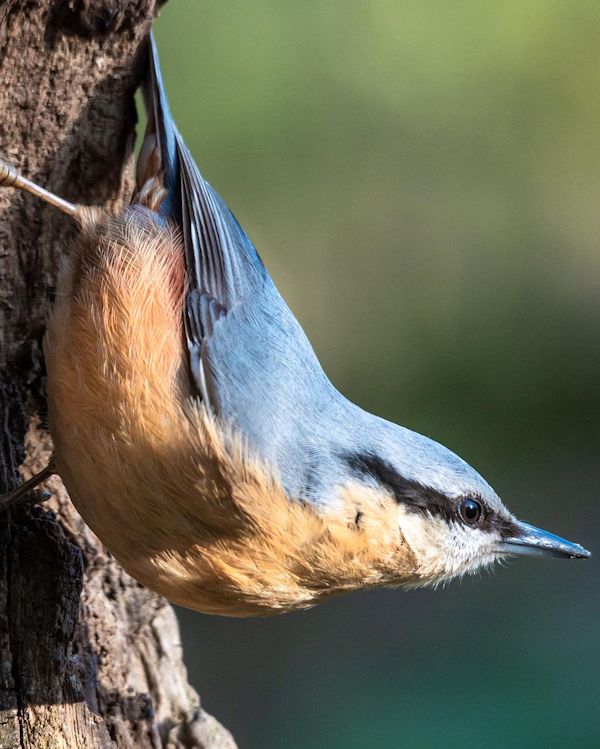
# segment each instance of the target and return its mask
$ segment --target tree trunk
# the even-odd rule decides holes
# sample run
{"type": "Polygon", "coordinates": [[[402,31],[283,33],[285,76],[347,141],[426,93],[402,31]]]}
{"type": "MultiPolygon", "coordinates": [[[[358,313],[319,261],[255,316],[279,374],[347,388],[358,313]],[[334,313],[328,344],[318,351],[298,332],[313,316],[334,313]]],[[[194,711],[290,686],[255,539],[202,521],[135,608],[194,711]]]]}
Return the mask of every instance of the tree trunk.
{"type": "MultiPolygon", "coordinates": [[[[124,573],[78,516],[57,477],[48,482],[52,497],[45,505],[12,511],[0,517],[0,749],[11,747],[142,747],[235,747],[230,735],[199,707],[198,696],[187,683],[175,614],[165,600],[143,588],[124,573]]],[[[118,207],[131,194],[133,134],[136,119],[133,96],[143,68],[145,40],[159,3],[149,0],[0,0],[0,155],[15,164],[29,178],[73,202],[118,207]]],[[[45,428],[44,365],[41,349],[44,322],[55,288],[60,258],[68,252],[75,228],[71,220],[31,196],[0,187],[0,493],[20,483],[19,465],[25,478],[46,465],[52,444],[45,428]]]]}

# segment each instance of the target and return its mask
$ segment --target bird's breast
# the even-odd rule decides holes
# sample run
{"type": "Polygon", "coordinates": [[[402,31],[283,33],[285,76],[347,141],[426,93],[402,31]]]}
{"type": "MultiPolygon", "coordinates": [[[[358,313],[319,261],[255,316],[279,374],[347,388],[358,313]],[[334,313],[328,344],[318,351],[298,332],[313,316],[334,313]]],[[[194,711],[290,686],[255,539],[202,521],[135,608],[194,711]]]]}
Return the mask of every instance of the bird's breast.
{"type": "Polygon", "coordinates": [[[86,522],[134,578],[181,605],[207,612],[240,616],[273,613],[310,605],[331,593],[408,578],[411,568],[410,551],[399,535],[391,503],[364,495],[368,488],[346,487],[342,505],[328,514],[302,502],[290,500],[274,476],[233,429],[224,429],[196,398],[190,382],[182,326],[184,286],[183,250],[176,232],[152,222],[131,220],[131,216],[113,218],[97,213],[84,226],[76,254],[64,272],[57,301],[50,317],[45,342],[50,423],[58,470],[71,497],[86,522]]]}

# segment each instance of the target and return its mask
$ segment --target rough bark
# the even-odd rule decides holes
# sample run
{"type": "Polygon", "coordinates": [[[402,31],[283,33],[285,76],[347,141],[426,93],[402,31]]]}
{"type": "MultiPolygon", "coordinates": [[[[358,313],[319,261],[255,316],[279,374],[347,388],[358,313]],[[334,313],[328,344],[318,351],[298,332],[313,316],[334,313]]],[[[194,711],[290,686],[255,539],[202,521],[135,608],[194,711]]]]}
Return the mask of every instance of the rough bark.
{"type": "MultiPolygon", "coordinates": [[[[166,602],[134,582],[118,566],[75,512],[58,478],[49,482],[53,498],[42,506],[15,511],[0,518],[0,748],[23,747],[235,747],[230,735],[199,707],[198,697],[187,683],[174,612],[166,602]]],[[[132,155],[135,114],[133,98],[143,63],[144,40],[160,3],[153,0],[0,0],[0,155],[16,164],[26,176],[73,202],[119,206],[131,192],[132,155]]],[[[44,322],[55,288],[60,259],[68,250],[75,228],[68,218],[27,195],[0,187],[0,492],[15,486],[20,480],[43,467],[52,446],[45,428],[44,365],[41,350],[44,322]]]]}

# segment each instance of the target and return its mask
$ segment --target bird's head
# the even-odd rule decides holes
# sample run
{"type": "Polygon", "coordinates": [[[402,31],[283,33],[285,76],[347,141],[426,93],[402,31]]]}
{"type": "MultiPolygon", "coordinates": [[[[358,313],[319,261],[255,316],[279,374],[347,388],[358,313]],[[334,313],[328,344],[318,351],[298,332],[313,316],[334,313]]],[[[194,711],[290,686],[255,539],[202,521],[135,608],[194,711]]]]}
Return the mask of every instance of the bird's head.
{"type": "Polygon", "coordinates": [[[583,547],[521,521],[512,515],[493,490],[473,468],[438,443],[404,429],[395,427],[394,432],[399,441],[387,438],[376,448],[344,455],[346,463],[354,478],[385,494],[394,505],[400,536],[412,553],[414,560],[414,575],[408,582],[415,585],[435,584],[473,572],[511,555],[527,555],[543,557],[586,558],[591,554],[583,547]]]}

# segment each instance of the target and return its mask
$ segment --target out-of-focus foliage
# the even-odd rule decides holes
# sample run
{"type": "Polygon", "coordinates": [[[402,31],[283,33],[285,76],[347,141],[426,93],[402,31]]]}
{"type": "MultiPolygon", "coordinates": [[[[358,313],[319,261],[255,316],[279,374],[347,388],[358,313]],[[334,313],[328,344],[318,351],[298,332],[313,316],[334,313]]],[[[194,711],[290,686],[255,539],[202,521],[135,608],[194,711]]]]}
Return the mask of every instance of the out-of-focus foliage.
{"type": "MultiPolygon", "coordinates": [[[[155,27],[174,115],[204,174],[222,194],[250,234],[280,288],[307,331],[329,375],[345,394],[366,408],[439,439],[478,467],[518,515],[600,550],[598,502],[600,427],[600,7],[589,0],[512,0],[502,3],[385,0],[284,3],[273,0],[170,0],[155,27]]],[[[272,620],[236,622],[181,612],[190,672],[211,708],[249,749],[367,747],[597,747],[600,741],[599,578],[595,559],[588,563],[517,561],[506,570],[436,592],[376,592],[340,599],[313,611],[272,620]]]]}

